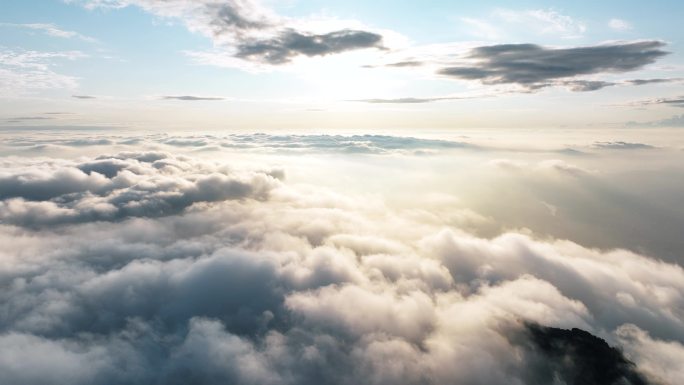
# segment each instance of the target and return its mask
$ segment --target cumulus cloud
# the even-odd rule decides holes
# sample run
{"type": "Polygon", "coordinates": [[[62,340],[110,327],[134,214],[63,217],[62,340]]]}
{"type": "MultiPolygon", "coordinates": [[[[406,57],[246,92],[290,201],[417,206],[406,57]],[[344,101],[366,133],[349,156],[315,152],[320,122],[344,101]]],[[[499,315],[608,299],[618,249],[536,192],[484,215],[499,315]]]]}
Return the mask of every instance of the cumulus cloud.
{"type": "Polygon", "coordinates": [[[684,345],[678,342],[666,341],[655,339],[647,332],[632,324],[627,324],[620,327],[617,331],[618,338],[624,342],[627,349],[625,353],[638,364],[640,368],[655,378],[664,383],[676,383],[684,374],[684,372],[678,363],[679,357],[684,356],[684,345]]]}
{"type": "Polygon", "coordinates": [[[668,53],[662,50],[665,44],[659,41],[636,41],[630,42],[607,43],[600,45],[569,48],[549,48],[531,44],[505,44],[473,48],[466,57],[472,64],[455,65],[442,68],[437,72],[443,76],[466,80],[475,80],[489,85],[504,84],[515,84],[529,90],[542,88],[569,81],[569,85],[581,91],[597,89],[607,85],[607,83],[573,79],[577,76],[607,73],[621,73],[636,70],[654,62],[668,53]]]}
{"type": "MultiPolygon", "coordinates": [[[[494,237],[476,236],[446,221],[432,221],[456,202],[451,197],[433,196],[423,215],[362,196],[347,195],[318,186],[282,181],[283,170],[237,167],[231,157],[211,160],[150,150],[166,138],[155,135],[155,146],[143,141],[133,144],[138,151],[72,159],[4,157],[0,159],[0,245],[0,308],[0,382],[17,384],[64,383],[75,384],[224,383],[247,384],[446,384],[577,383],[577,371],[606,384],[677,384],[684,340],[684,269],[627,250],[598,250],[564,240],[542,239],[513,230],[494,237]]],[[[233,142],[274,144],[296,142],[308,146],[338,145],[351,137],[240,135],[233,142]]],[[[384,148],[450,144],[442,141],[380,136],[356,137],[384,148]]],[[[577,167],[553,160],[533,163],[533,170],[576,175],[577,167]]],[[[96,141],[101,138],[65,137],[64,142],[96,141]]]]}
{"type": "Polygon", "coordinates": [[[73,222],[107,220],[118,220],[132,216],[152,217],[176,214],[198,202],[210,202],[229,199],[263,198],[276,180],[265,174],[248,175],[244,177],[231,175],[228,169],[188,163],[187,159],[171,157],[165,154],[146,153],[138,154],[125,153],[117,156],[101,158],[85,163],[53,165],[47,164],[34,164],[19,168],[12,173],[6,171],[0,174],[0,222],[30,226],[52,225],[63,222],[73,222]],[[200,168],[204,172],[198,175],[194,172],[193,167],[200,168]]]}

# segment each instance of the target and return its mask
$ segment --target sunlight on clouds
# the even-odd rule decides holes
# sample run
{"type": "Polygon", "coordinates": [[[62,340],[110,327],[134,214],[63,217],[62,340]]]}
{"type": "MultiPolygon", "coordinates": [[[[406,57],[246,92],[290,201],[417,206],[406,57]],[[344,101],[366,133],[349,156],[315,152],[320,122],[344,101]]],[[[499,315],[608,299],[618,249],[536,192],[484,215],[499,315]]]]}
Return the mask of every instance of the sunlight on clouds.
{"type": "MultiPolygon", "coordinates": [[[[0,251],[3,282],[0,357],[1,377],[16,383],[37,383],[54,377],[76,384],[94,383],[211,382],[213,378],[236,383],[317,383],[322,379],[353,378],[355,382],[503,384],[550,381],[592,361],[575,351],[575,328],[579,327],[624,350],[637,367],[610,361],[616,380],[675,384],[679,368],[666,360],[654,361],[651,357],[681,357],[684,272],[681,267],[621,247],[600,249],[506,225],[504,212],[481,215],[469,192],[475,185],[496,189],[502,205],[539,200],[533,186],[592,189],[593,176],[572,163],[600,166],[611,151],[625,151],[642,158],[644,148],[607,149],[587,143],[583,149],[593,156],[566,155],[498,149],[440,139],[382,136],[276,135],[262,134],[170,136],[163,134],[94,136],[84,133],[57,138],[27,132],[3,138],[2,149],[23,155],[3,157],[0,178],[0,242],[11,246],[0,251]],[[493,165],[513,172],[496,185],[487,184],[493,165]],[[570,343],[564,360],[557,360],[543,341],[554,338],[558,350],[570,343]],[[515,181],[521,178],[528,187],[523,195],[516,195],[515,181]],[[97,155],[82,156],[91,148],[97,155]]],[[[544,225],[565,219],[574,198],[555,195],[556,215],[545,214],[544,225]]],[[[607,343],[593,336],[595,348],[607,343]]]]}

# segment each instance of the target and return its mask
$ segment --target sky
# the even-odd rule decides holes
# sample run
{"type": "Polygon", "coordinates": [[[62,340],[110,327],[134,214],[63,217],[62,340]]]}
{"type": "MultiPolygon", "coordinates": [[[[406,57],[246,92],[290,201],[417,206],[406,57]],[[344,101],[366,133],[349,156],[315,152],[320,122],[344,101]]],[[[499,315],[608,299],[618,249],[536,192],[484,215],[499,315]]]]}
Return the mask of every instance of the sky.
{"type": "Polygon", "coordinates": [[[684,5],[676,1],[497,1],[109,0],[0,0],[0,385],[147,385],[151,384],[246,385],[680,385],[684,376],[684,115],[684,60],[680,26],[684,5]]]}
{"type": "Polygon", "coordinates": [[[257,4],[253,1],[33,0],[3,2],[0,41],[0,89],[2,126],[46,124],[174,129],[292,129],[309,130],[380,129],[554,128],[560,125],[615,127],[634,125],[681,126],[681,87],[684,76],[681,35],[677,27],[682,2],[661,0],[652,8],[635,1],[575,2],[444,2],[375,2],[269,1],[257,4]],[[529,77],[525,70],[545,68],[540,77],[529,77]],[[493,72],[470,73],[468,69],[485,65],[493,72]],[[478,50],[483,47],[505,48],[500,54],[478,50]],[[533,44],[537,52],[531,57],[524,44],[533,44]],[[579,61],[566,60],[573,53],[583,53],[579,61]],[[45,116],[49,112],[66,112],[61,116],[45,116]]]}

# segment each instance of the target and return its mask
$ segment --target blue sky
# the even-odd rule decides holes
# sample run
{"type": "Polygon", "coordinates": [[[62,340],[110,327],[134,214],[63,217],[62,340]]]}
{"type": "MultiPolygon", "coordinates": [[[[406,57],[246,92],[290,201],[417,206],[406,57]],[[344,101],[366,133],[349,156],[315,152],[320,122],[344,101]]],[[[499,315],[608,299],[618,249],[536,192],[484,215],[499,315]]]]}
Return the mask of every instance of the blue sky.
{"type": "MultiPolygon", "coordinates": [[[[365,1],[330,2],[320,1],[236,1],[72,0],[5,1],[0,19],[1,81],[0,96],[5,107],[0,110],[5,125],[34,124],[43,119],[14,119],[54,111],[70,112],[70,116],[40,123],[185,128],[201,125],[211,128],[253,129],[322,128],[415,128],[540,127],[603,125],[614,127],[634,122],[644,126],[663,125],[669,118],[678,123],[679,104],[661,100],[680,100],[684,64],[677,17],[683,13],[684,4],[674,1],[660,1],[648,6],[636,1],[572,2],[555,1],[483,2],[423,1],[419,2],[365,1]],[[639,42],[660,42],[659,54],[625,68],[610,67],[625,58],[604,58],[594,67],[525,84],[493,79],[442,75],[442,69],[455,65],[462,67],[475,48],[508,44],[534,44],[549,50],[616,45],[618,50],[639,42]],[[291,30],[308,37],[349,30],[378,36],[378,43],[357,45],[314,54],[291,51],[281,63],[269,62],[262,54],[240,57],[240,46],[282,38],[291,30]],[[243,17],[267,20],[261,29],[211,31],[219,25],[211,17],[217,6],[227,6],[243,17]],[[421,62],[421,66],[394,67],[386,65],[403,61],[421,62]],[[577,81],[592,82],[592,89],[578,92],[577,81]],[[635,85],[629,81],[655,79],[659,82],[635,85]],[[167,99],[167,96],[192,96],[194,100],[167,99]]],[[[482,59],[467,64],[481,69],[482,59]]]]}

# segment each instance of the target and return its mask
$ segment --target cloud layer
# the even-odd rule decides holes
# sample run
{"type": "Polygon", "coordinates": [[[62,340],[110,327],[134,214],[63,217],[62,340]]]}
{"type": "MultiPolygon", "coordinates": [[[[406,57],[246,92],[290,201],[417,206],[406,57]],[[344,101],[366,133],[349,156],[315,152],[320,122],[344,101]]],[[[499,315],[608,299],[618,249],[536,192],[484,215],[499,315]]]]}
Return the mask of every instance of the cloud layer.
{"type": "MultiPolygon", "coordinates": [[[[594,360],[584,349],[586,341],[621,372],[604,383],[625,384],[676,384],[679,367],[653,357],[684,358],[684,271],[679,265],[664,263],[627,250],[600,251],[562,240],[542,240],[513,230],[492,238],[473,235],[439,217],[449,204],[422,205],[423,211],[393,208],[376,199],[343,194],[318,186],[283,181],[283,172],[259,165],[252,168],[232,167],[230,158],[219,161],[153,151],[146,145],[134,144],[138,150],[76,159],[3,157],[0,179],[0,244],[0,281],[4,289],[0,295],[0,382],[18,384],[61,383],[77,384],[222,383],[251,384],[418,384],[502,384],[559,381],[575,383],[575,369],[594,360]],[[625,352],[626,359],[586,333],[546,328],[583,329],[625,352]]],[[[541,162],[542,171],[574,168],[561,162],[541,162]]],[[[373,143],[405,143],[390,137],[368,137],[373,143]]],[[[98,142],[101,138],[73,137],[70,142],[98,142]]]]}
{"type": "Polygon", "coordinates": [[[184,158],[172,157],[162,153],[125,153],[118,156],[97,158],[89,162],[77,164],[28,164],[18,172],[8,169],[0,174],[0,215],[3,223],[40,227],[68,222],[84,222],[110,220],[119,220],[129,217],[154,217],[177,214],[195,203],[249,198],[264,199],[276,179],[264,174],[235,176],[226,168],[195,164],[184,158]]]}

